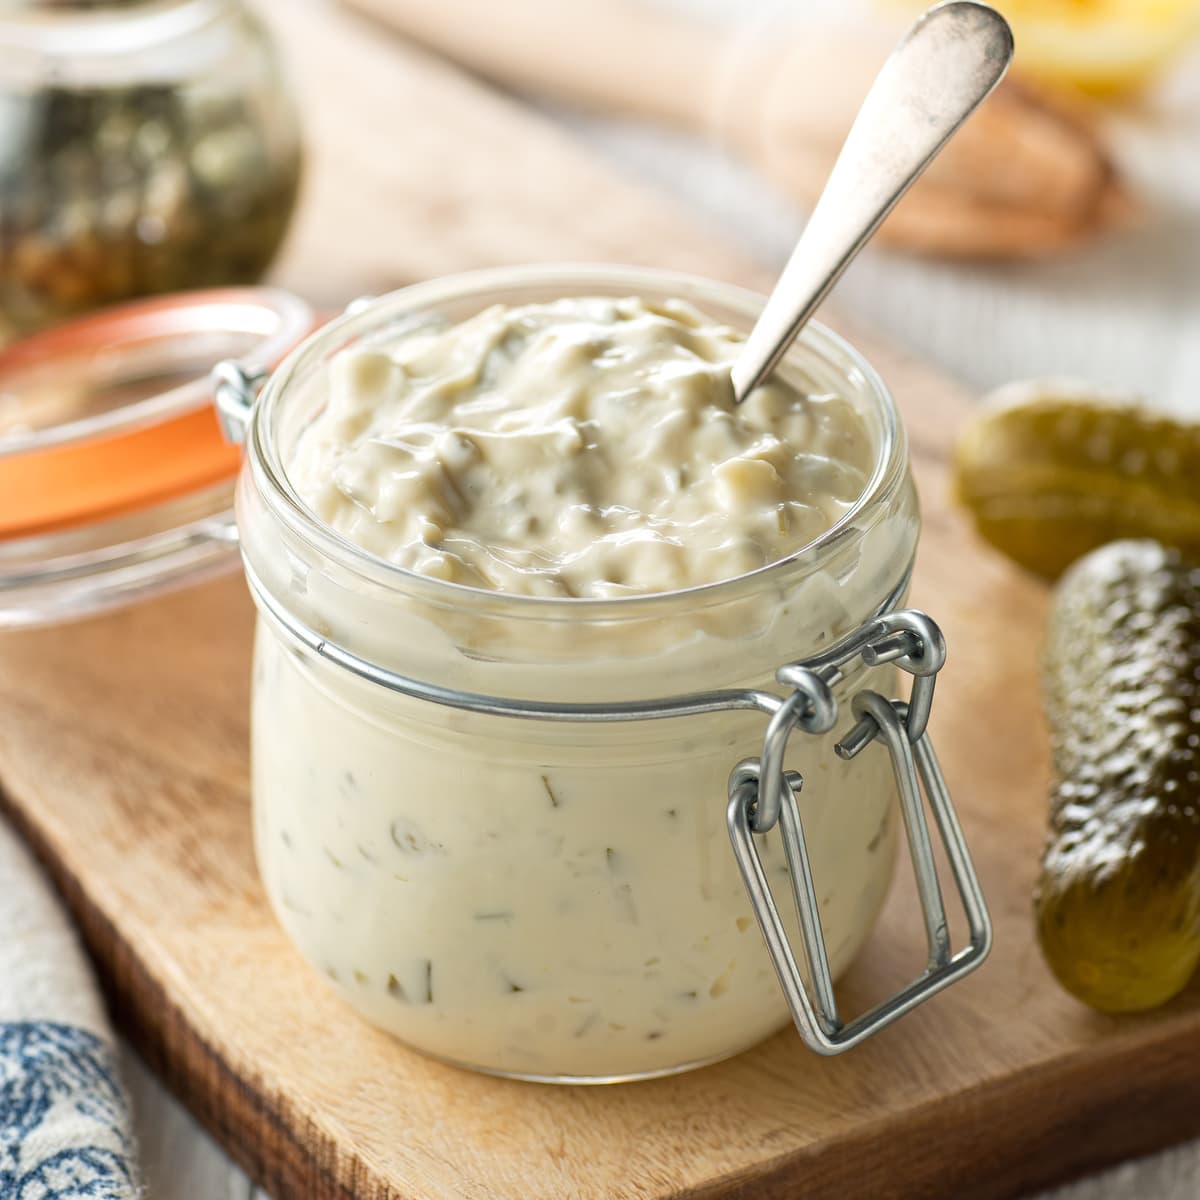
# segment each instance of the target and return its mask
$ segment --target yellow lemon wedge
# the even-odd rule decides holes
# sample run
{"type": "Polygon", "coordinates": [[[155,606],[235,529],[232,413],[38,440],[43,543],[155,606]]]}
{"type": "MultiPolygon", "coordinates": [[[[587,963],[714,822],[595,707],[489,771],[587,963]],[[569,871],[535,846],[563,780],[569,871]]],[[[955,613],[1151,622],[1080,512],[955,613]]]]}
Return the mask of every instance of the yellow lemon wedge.
{"type": "Polygon", "coordinates": [[[992,0],[992,4],[1012,23],[1017,43],[1016,65],[1024,74],[1091,94],[1111,96],[1140,88],[1160,77],[1200,32],[1200,0],[992,0]]]}

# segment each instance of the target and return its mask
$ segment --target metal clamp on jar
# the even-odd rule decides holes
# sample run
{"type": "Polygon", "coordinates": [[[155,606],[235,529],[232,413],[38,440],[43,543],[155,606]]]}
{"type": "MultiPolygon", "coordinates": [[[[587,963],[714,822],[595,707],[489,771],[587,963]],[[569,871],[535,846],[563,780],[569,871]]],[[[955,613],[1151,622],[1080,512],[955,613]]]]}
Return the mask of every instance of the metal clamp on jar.
{"type": "Polygon", "coordinates": [[[938,626],[922,612],[887,611],[814,658],[780,668],[777,679],[795,690],[773,713],[760,758],[740,763],[730,778],[727,819],[733,848],[797,1029],[811,1049],[830,1056],[849,1049],[977,967],[991,950],[991,923],[962,831],[927,731],[935,680],[945,661],[945,644],[938,626]],[[894,661],[914,678],[910,701],[890,700],[867,688],[854,695],[851,708],[857,721],[834,746],[839,756],[852,760],[876,740],[883,741],[892,762],[925,925],[930,959],[919,979],[846,1026],[839,1015],[799,804],[804,777],[783,767],[789,737],[795,731],[820,735],[835,729],[840,711],[833,689],[857,658],[872,666],[894,661]],[[815,996],[815,1006],[798,967],[753,838],[768,833],[780,823],[801,927],[804,959],[815,996]],[[953,953],[921,789],[928,798],[968,922],[969,940],[965,948],[953,953]]]}

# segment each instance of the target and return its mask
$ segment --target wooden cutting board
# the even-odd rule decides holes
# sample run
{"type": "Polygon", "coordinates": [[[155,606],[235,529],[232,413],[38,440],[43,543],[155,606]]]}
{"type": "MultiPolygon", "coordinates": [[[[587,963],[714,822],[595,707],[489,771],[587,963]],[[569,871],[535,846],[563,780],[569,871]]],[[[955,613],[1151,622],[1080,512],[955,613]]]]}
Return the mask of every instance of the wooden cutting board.
{"type": "MultiPolygon", "coordinates": [[[[0,639],[0,783],[4,805],[40,853],[76,914],[122,1027],[196,1114],[274,1196],[410,1200],[705,1197],[1004,1197],[1200,1132],[1200,992],[1196,988],[1157,1016],[1119,1021],[1092,1015],[1059,992],[1032,942],[1029,899],[1043,825],[1046,755],[1035,681],[1044,591],[974,544],[946,498],[946,455],[968,403],[956,387],[921,365],[863,337],[859,339],[895,387],[909,425],[927,520],[914,597],[944,624],[951,649],[933,728],[997,924],[996,951],[985,969],[866,1046],[837,1061],[810,1056],[790,1031],[731,1062],[670,1080],[601,1089],[556,1089],[480,1077],[421,1059],[355,1019],[292,951],[267,910],[252,861],[246,768],[250,603],[237,577],[88,623],[0,639]]],[[[466,266],[531,259],[590,258],[658,263],[758,285],[765,277],[674,208],[617,178],[525,111],[354,21],[292,0],[269,0],[304,101],[313,152],[304,208],[279,279],[322,304],[466,266]]],[[[910,970],[914,911],[900,895],[841,991],[851,1009],[910,970]]]]}

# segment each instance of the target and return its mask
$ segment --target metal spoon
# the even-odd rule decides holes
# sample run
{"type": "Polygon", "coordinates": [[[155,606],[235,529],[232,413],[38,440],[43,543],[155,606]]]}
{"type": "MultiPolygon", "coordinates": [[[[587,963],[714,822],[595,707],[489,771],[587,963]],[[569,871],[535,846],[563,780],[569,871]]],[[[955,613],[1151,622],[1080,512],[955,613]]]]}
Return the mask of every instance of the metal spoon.
{"type": "Polygon", "coordinates": [[[738,403],[770,375],[809,319],[891,210],[972,113],[1001,81],[1011,63],[1014,49],[1011,30],[1003,17],[989,6],[969,0],[953,0],[931,9],[920,19],[888,59],[867,96],[814,211],[731,372],[738,403]]]}

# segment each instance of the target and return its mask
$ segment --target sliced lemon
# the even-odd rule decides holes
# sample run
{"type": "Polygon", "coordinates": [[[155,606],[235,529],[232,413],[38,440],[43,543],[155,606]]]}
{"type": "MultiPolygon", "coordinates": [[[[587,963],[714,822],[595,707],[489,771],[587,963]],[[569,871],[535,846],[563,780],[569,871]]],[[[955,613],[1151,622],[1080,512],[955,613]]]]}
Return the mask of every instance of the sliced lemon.
{"type": "MultiPolygon", "coordinates": [[[[1094,94],[1111,95],[1139,88],[1159,78],[1200,32],[1200,0],[992,0],[993,5],[1012,22],[1017,43],[1017,68],[1029,75],[1094,94]]],[[[905,5],[911,9],[925,7],[919,3],[905,5]]]]}

